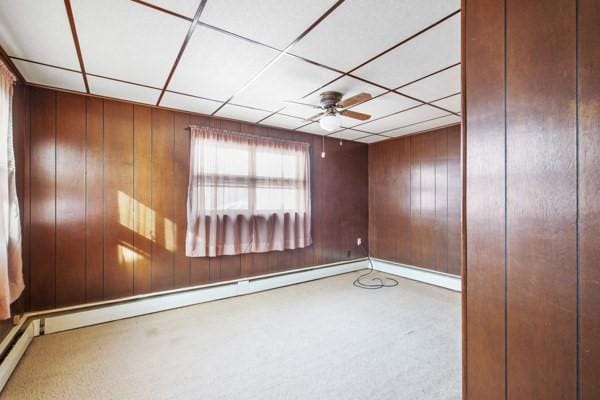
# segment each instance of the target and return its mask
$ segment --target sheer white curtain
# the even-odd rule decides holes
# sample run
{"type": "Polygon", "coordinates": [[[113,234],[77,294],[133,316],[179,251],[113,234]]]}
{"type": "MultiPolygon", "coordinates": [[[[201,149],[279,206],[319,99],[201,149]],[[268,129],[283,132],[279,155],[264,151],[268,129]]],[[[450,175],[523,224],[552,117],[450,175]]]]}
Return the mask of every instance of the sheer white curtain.
{"type": "Polygon", "coordinates": [[[305,143],[248,135],[206,127],[191,127],[190,172],[188,194],[188,223],[186,241],[186,255],[194,257],[215,256],[300,248],[311,245],[310,222],[310,168],[309,145],[305,143]]]}
{"type": "Polygon", "coordinates": [[[21,232],[18,201],[16,191],[14,151],[12,137],[12,99],[14,76],[0,61],[0,319],[10,319],[10,304],[19,297],[24,288],[22,272],[21,243],[21,232]]]}

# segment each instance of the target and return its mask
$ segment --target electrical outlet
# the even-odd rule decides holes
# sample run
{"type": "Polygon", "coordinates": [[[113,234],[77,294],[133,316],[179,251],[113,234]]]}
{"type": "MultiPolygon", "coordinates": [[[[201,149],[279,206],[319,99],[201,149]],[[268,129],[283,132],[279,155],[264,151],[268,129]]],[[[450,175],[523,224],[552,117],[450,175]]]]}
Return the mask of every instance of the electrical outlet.
{"type": "Polygon", "coordinates": [[[358,237],[356,242],[358,247],[359,246],[362,244],[362,238],[358,237]]]}

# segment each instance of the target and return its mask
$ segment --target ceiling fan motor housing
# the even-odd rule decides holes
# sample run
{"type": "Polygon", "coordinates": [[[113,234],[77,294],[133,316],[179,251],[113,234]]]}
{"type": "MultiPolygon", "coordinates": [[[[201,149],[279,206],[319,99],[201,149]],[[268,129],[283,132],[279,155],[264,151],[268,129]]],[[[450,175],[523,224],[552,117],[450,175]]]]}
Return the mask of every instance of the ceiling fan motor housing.
{"type": "Polygon", "coordinates": [[[341,100],[342,98],[342,93],[334,91],[328,91],[320,94],[320,104],[322,108],[328,110],[336,107],[341,100]]]}

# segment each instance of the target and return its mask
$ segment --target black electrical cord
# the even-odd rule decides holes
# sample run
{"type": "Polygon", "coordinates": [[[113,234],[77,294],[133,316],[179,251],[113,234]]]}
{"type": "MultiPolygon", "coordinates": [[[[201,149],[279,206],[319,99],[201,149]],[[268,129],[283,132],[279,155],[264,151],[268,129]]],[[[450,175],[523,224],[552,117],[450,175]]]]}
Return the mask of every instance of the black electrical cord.
{"type": "Polygon", "coordinates": [[[364,289],[379,289],[387,287],[393,287],[398,286],[399,282],[393,278],[385,277],[386,278],[374,277],[370,278],[370,282],[364,282],[361,280],[374,272],[373,264],[370,257],[368,253],[362,244],[358,246],[363,250],[368,259],[369,265],[369,271],[361,275],[354,280],[353,285],[356,287],[364,289]]]}

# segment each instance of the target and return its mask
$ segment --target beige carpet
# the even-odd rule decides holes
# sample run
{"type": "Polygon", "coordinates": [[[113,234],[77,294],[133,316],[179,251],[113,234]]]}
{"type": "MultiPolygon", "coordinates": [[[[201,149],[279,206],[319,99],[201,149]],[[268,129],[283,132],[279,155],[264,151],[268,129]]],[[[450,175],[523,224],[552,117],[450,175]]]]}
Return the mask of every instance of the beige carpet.
{"type": "Polygon", "coordinates": [[[408,280],[401,280],[398,287],[379,290],[364,290],[351,286],[357,272],[289,287],[36,338],[31,345],[1,395],[1,399],[257,399],[382,399],[431,400],[460,399],[460,294],[408,280]]]}

